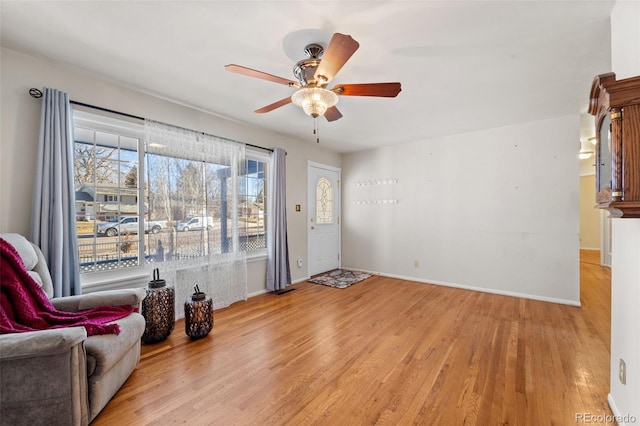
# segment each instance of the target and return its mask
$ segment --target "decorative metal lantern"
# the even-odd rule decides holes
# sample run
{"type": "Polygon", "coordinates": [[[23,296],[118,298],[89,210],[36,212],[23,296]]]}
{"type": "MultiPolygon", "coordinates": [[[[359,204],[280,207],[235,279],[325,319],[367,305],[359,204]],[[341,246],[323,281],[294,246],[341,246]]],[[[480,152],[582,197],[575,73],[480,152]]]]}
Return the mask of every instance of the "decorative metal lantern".
{"type": "Polygon", "coordinates": [[[166,286],[166,280],[160,279],[158,267],[153,272],[153,280],[149,282],[146,298],[142,301],[142,314],[146,321],[145,330],[141,340],[146,343],[155,343],[166,339],[172,333],[175,323],[175,289],[171,286],[166,286]]]}
{"type": "Polygon", "coordinates": [[[197,285],[194,288],[195,292],[191,296],[185,303],[184,307],[185,319],[185,333],[193,339],[197,339],[207,336],[212,329],[214,324],[213,311],[213,300],[204,293],[200,291],[197,285]]]}

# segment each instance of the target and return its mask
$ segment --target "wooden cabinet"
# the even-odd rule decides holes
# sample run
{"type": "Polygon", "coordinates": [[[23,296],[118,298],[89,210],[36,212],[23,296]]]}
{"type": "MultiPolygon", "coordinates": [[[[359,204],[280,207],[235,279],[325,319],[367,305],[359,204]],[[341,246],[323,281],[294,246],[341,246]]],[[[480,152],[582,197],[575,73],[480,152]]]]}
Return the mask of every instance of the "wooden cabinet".
{"type": "Polygon", "coordinates": [[[597,207],[607,209],[612,217],[631,218],[640,218],[640,76],[618,80],[613,72],[597,76],[593,82],[590,95],[589,113],[595,116],[596,136],[596,197],[597,207]]]}

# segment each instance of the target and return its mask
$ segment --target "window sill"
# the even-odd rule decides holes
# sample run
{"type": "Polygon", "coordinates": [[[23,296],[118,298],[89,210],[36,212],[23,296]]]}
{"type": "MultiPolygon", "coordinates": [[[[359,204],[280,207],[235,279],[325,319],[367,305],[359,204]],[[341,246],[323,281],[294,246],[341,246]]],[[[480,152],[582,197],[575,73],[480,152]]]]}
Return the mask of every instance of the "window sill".
{"type": "MultiPolygon", "coordinates": [[[[151,278],[149,273],[137,268],[133,270],[116,270],[105,273],[100,273],[86,274],[81,276],[82,288],[84,294],[101,291],[125,288],[145,287],[151,278]]],[[[262,249],[247,253],[246,259],[248,263],[263,261],[267,259],[267,253],[266,249],[262,249]]]]}
{"type": "Polygon", "coordinates": [[[128,270],[112,271],[108,273],[94,274],[88,274],[81,276],[82,288],[84,294],[93,292],[123,288],[145,287],[150,279],[149,273],[137,268],[134,270],[128,270]]]}
{"type": "Polygon", "coordinates": [[[267,253],[266,249],[262,249],[260,250],[256,250],[249,253],[247,253],[246,260],[247,258],[247,262],[253,262],[265,260],[267,259],[267,253]]]}

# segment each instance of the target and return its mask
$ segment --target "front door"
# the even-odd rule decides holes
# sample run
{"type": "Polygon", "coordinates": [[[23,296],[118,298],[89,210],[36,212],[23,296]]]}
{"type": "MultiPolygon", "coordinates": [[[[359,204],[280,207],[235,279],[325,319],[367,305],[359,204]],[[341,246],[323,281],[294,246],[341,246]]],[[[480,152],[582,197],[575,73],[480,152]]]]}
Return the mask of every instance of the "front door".
{"type": "Polygon", "coordinates": [[[340,268],[340,169],[316,163],[309,162],[308,167],[308,230],[309,276],[340,268]]]}

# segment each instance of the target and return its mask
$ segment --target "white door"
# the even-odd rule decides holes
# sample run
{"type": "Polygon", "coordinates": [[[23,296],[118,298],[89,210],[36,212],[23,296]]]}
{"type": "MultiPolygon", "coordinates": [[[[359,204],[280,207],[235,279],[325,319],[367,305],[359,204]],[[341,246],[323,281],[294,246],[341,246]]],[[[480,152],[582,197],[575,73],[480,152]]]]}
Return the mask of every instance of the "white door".
{"type": "Polygon", "coordinates": [[[309,162],[308,167],[308,236],[308,272],[309,276],[340,268],[340,169],[316,163],[309,162]]]}

